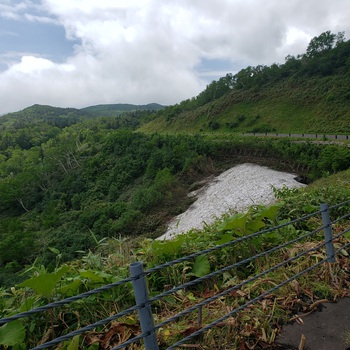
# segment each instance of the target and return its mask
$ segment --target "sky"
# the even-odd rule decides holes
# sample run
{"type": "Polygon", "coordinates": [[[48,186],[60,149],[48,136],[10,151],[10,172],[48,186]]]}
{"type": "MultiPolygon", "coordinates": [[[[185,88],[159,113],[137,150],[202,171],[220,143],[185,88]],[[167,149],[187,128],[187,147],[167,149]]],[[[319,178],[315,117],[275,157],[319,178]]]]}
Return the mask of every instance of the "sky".
{"type": "Polygon", "coordinates": [[[304,53],[311,39],[328,30],[334,33],[344,31],[347,41],[350,35],[350,0],[91,0],[1,0],[0,7],[0,114],[17,111],[35,104],[45,104],[58,107],[71,107],[80,108],[97,104],[118,103],[144,104],[153,102],[168,105],[193,97],[205,89],[207,84],[229,73],[234,74],[250,65],[284,63],[286,55],[295,55],[304,53]]]}

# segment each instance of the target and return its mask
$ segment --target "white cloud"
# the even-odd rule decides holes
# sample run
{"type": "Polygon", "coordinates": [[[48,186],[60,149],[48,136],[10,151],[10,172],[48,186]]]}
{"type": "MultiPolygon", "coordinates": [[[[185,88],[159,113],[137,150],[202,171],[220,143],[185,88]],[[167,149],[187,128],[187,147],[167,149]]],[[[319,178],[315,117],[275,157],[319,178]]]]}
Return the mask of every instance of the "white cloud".
{"type": "Polygon", "coordinates": [[[217,68],[199,72],[195,69],[202,61],[215,60],[230,61],[236,68],[238,63],[244,68],[248,65],[283,63],[286,55],[303,53],[310,39],[326,30],[338,31],[349,30],[350,7],[345,0],[291,0],[287,1],[273,0],[180,0],[176,1],[170,0],[84,0],[84,7],[79,0],[42,0],[40,7],[35,13],[29,13],[35,2],[23,1],[16,11],[9,11],[11,1],[6,1],[0,8],[10,12],[9,16],[14,18],[20,14],[22,19],[46,22],[55,21],[65,27],[67,40],[79,40],[73,55],[67,58],[64,64],[58,64],[40,57],[28,56],[23,58],[0,75],[0,105],[3,110],[15,110],[36,103],[78,107],[100,103],[115,103],[119,102],[140,103],[155,102],[170,104],[198,94],[207,84],[206,78],[223,70],[217,68]]]}
{"type": "Polygon", "coordinates": [[[11,75],[14,74],[23,74],[24,76],[28,74],[32,74],[42,73],[46,71],[57,70],[64,72],[70,72],[74,70],[74,66],[66,64],[62,64],[58,65],[47,59],[43,58],[39,58],[31,56],[23,56],[20,63],[14,65],[8,70],[7,74],[11,75]]]}
{"type": "Polygon", "coordinates": [[[53,24],[60,25],[60,22],[59,22],[53,18],[45,16],[39,15],[34,15],[26,13],[23,16],[24,19],[31,22],[38,22],[48,24],[53,24]]]}
{"type": "Polygon", "coordinates": [[[20,20],[24,18],[28,13],[34,9],[39,9],[40,7],[41,6],[37,4],[37,2],[29,0],[23,0],[19,2],[15,2],[11,0],[2,0],[2,2],[0,5],[0,18],[2,17],[7,19],[20,20]]]}

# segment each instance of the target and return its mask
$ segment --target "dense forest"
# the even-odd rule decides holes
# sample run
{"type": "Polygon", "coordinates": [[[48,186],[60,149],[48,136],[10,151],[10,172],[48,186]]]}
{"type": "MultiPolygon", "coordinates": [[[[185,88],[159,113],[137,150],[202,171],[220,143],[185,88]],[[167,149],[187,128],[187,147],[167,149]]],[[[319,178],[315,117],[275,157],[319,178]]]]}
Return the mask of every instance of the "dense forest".
{"type": "MultiPolygon", "coordinates": [[[[188,117],[198,128],[203,128],[203,118],[198,122],[193,116],[200,115],[206,109],[211,111],[206,130],[223,130],[220,116],[215,120],[215,108],[221,113],[243,99],[248,108],[264,95],[276,93],[273,89],[298,82],[299,86],[309,86],[302,96],[296,95],[291,96],[307,113],[316,103],[313,99],[313,79],[327,79],[318,89],[327,90],[328,97],[327,103],[336,103],[339,110],[348,108],[350,99],[341,82],[334,82],[342,74],[344,84],[348,84],[350,44],[341,33],[335,34],[325,32],[311,41],[305,54],[295,57],[288,57],[284,65],[249,67],[234,75],[228,75],[210,84],[197,97],[166,108],[153,104],[145,106],[146,110],[123,105],[94,106],[80,110],[37,105],[0,117],[0,285],[10,285],[21,278],[17,273],[35,261],[52,269],[57,264],[57,251],[61,262],[79,257],[79,252],[93,249],[97,242],[106,237],[141,236],[155,237],[161,233],[169,219],[187,208],[190,202],[186,195],[195,182],[211,174],[216,174],[228,167],[243,161],[252,161],[299,173],[311,180],[349,168],[350,164],[349,148],[341,145],[320,145],[309,142],[295,143],[289,140],[262,139],[258,140],[240,136],[236,131],[244,131],[249,124],[251,129],[262,127],[274,128],[263,115],[236,115],[224,126],[228,137],[203,134],[174,134],[171,125],[188,117]],[[169,124],[169,133],[154,133],[159,118],[165,118],[169,124]],[[309,98],[309,109],[302,105],[309,98]],[[328,84],[333,84],[332,90],[328,90],[328,84]],[[121,114],[123,108],[130,109],[121,114]]],[[[343,127],[342,132],[348,132],[349,114],[334,116],[343,127]]],[[[329,123],[321,126],[322,130],[332,132],[334,124],[329,123]]],[[[295,123],[288,118],[286,124],[295,123]]],[[[284,131],[282,124],[278,131],[284,131]]],[[[300,119],[295,115],[296,123],[300,119]]]]}

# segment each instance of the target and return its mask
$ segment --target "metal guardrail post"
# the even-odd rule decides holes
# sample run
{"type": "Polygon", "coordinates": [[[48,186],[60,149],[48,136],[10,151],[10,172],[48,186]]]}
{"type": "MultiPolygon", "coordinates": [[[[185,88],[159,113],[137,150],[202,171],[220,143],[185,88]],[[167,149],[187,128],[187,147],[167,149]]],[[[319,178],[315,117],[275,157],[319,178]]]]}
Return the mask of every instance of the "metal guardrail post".
{"type": "Polygon", "coordinates": [[[143,274],[143,266],[141,262],[136,262],[129,265],[131,277],[135,277],[136,279],[132,281],[136,303],[136,304],[142,306],[138,311],[141,327],[142,333],[149,333],[143,338],[146,350],[159,350],[158,345],[154,327],[154,322],[151,307],[149,303],[148,289],[147,289],[145,276],[143,274]]]}
{"type": "Polygon", "coordinates": [[[336,262],[334,250],[333,239],[332,233],[331,224],[329,213],[329,209],[328,204],[321,204],[321,208],[322,220],[324,228],[324,234],[325,238],[327,255],[328,258],[328,262],[336,262]]]}

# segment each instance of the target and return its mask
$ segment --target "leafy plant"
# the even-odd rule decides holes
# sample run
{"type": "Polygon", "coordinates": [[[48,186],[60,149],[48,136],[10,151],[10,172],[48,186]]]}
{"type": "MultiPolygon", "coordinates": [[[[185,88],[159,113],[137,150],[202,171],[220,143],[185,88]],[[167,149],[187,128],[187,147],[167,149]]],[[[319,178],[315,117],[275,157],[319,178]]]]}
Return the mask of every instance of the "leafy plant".
{"type": "MultiPolygon", "coordinates": [[[[219,231],[224,233],[229,231],[234,236],[238,237],[251,234],[259,231],[266,227],[267,223],[275,223],[276,221],[278,211],[281,207],[283,205],[281,203],[268,206],[253,206],[245,213],[238,213],[224,220],[223,224],[219,227],[219,231]]],[[[225,242],[226,238],[221,238],[220,242],[225,242]]],[[[227,234],[223,237],[229,237],[227,234]]]]}
{"type": "Polygon", "coordinates": [[[199,255],[195,260],[191,273],[191,275],[193,275],[197,277],[202,277],[206,275],[210,272],[210,263],[208,257],[205,255],[199,255]]]}
{"type": "Polygon", "coordinates": [[[71,268],[67,266],[63,266],[52,273],[43,273],[39,275],[32,278],[26,280],[19,284],[20,287],[28,287],[34,289],[38,293],[44,296],[48,299],[51,297],[57,283],[61,280],[62,276],[66,274],[71,268]]]}
{"type": "Polygon", "coordinates": [[[18,349],[18,350],[22,349],[24,345],[23,343],[25,339],[25,328],[23,325],[21,321],[17,320],[6,324],[0,327],[0,344],[4,346],[6,348],[5,349],[11,346],[13,346],[12,350],[18,349]]]}

